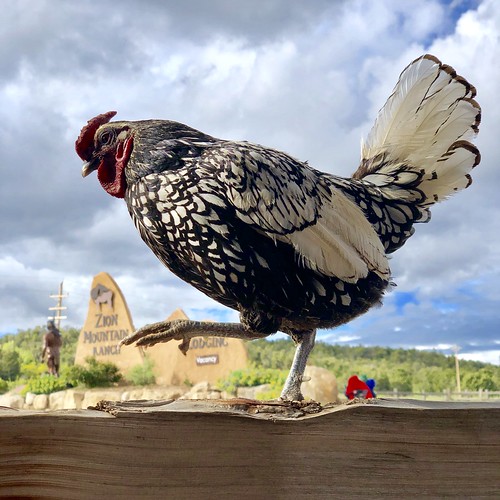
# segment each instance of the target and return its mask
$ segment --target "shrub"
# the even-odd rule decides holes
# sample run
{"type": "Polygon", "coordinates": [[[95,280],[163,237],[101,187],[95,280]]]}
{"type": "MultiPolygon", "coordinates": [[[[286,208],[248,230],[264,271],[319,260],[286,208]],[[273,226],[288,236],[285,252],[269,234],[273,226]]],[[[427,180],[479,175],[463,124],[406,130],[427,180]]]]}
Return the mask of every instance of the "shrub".
{"type": "Polygon", "coordinates": [[[155,376],[153,372],[154,362],[149,358],[145,356],[143,363],[139,365],[134,366],[130,371],[127,376],[127,380],[134,385],[138,385],[140,386],[154,384],[155,382],[155,376]]]}
{"type": "Polygon", "coordinates": [[[21,377],[23,378],[30,379],[38,377],[44,375],[47,371],[47,367],[45,363],[41,363],[32,361],[32,362],[25,363],[21,364],[21,377]]]}
{"type": "Polygon", "coordinates": [[[255,399],[260,400],[270,400],[279,398],[283,387],[274,385],[269,388],[269,390],[261,391],[257,391],[255,395],[255,399]]]}
{"type": "Polygon", "coordinates": [[[8,391],[8,385],[7,381],[4,380],[0,378],[0,394],[2,394],[8,391]]]}
{"type": "Polygon", "coordinates": [[[55,377],[50,375],[44,375],[38,377],[27,380],[26,386],[23,388],[22,393],[24,395],[29,392],[36,394],[48,394],[66,389],[68,385],[64,379],[55,377]]]}
{"type": "Polygon", "coordinates": [[[85,360],[88,366],[75,365],[69,368],[66,377],[68,382],[72,385],[78,385],[82,384],[90,388],[99,387],[108,387],[113,385],[121,380],[122,376],[119,372],[118,368],[115,364],[108,362],[101,362],[92,357],[87,357],[85,360]]]}
{"type": "Polygon", "coordinates": [[[254,366],[243,370],[237,370],[230,373],[228,377],[219,381],[217,385],[219,389],[235,395],[238,388],[239,387],[252,387],[264,384],[270,384],[273,392],[276,388],[280,391],[286,379],[287,371],[283,370],[268,368],[264,368],[254,366]]]}

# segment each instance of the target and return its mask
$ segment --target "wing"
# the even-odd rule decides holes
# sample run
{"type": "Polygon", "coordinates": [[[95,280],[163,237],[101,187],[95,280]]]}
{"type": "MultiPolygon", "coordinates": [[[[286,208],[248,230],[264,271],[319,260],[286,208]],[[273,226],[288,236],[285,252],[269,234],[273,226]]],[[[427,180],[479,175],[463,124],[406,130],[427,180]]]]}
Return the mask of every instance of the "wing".
{"type": "Polygon", "coordinates": [[[220,175],[226,189],[225,198],[235,209],[238,218],[266,236],[292,245],[304,266],[329,276],[335,276],[347,282],[355,282],[372,271],[385,279],[389,278],[389,267],[382,243],[360,209],[328,181],[328,177],[283,153],[247,143],[227,143],[204,153],[202,160],[218,164],[220,175]]]}

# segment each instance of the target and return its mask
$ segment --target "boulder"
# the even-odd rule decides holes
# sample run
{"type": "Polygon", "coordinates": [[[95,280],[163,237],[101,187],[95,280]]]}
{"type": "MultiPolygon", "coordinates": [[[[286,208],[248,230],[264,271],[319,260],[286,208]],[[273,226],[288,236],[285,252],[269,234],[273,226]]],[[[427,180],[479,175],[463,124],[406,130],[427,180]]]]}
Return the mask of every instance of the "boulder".
{"type": "Polygon", "coordinates": [[[24,405],[24,398],[18,394],[12,394],[6,393],[8,394],[0,395],[0,406],[4,406],[16,409],[22,409],[24,405]]]}
{"type": "Polygon", "coordinates": [[[161,400],[178,399],[184,392],[182,388],[173,386],[174,387],[145,387],[142,394],[142,399],[149,400],[161,400]]]}
{"type": "Polygon", "coordinates": [[[185,388],[178,386],[168,386],[164,387],[160,386],[146,386],[141,388],[126,390],[121,394],[121,401],[138,400],[164,400],[177,399],[185,393],[185,388]]]}
{"type": "Polygon", "coordinates": [[[31,392],[27,392],[25,396],[25,405],[29,407],[31,407],[33,404],[34,398],[37,395],[31,392]]]}
{"type": "Polygon", "coordinates": [[[49,404],[49,396],[46,394],[39,394],[34,396],[32,405],[34,410],[46,410],[49,404]]]}
{"type": "Polygon", "coordinates": [[[328,370],[324,368],[313,366],[307,366],[304,374],[305,380],[302,385],[302,392],[305,399],[310,399],[322,403],[338,402],[338,391],[336,377],[328,370]]]}
{"type": "Polygon", "coordinates": [[[201,382],[195,385],[185,394],[179,399],[221,399],[221,391],[217,389],[212,387],[207,381],[201,382]]]}
{"type": "Polygon", "coordinates": [[[6,397],[4,402],[3,405],[6,406],[17,409],[21,409],[23,407],[24,403],[24,398],[21,396],[17,394],[13,394],[11,395],[6,397]]]}
{"type": "Polygon", "coordinates": [[[52,410],[56,410],[65,409],[64,402],[65,404],[65,395],[66,391],[59,391],[49,394],[49,408],[52,410]]]}
{"type": "Polygon", "coordinates": [[[143,395],[144,391],[143,388],[135,388],[123,392],[121,395],[121,399],[122,401],[135,400],[140,400],[144,399],[143,395]]]}
{"type": "Polygon", "coordinates": [[[74,389],[71,389],[64,391],[64,396],[63,409],[81,409],[85,393],[83,391],[79,391],[74,389]]]}
{"type": "Polygon", "coordinates": [[[102,400],[113,401],[120,401],[121,399],[122,393],[115,390],[107,390],[103,389],[101,390],[89,390],[84,393],[83,399],[81,403],[81,408],[86,409],[90,406],[96,406],[97,403],[102,400]]]}

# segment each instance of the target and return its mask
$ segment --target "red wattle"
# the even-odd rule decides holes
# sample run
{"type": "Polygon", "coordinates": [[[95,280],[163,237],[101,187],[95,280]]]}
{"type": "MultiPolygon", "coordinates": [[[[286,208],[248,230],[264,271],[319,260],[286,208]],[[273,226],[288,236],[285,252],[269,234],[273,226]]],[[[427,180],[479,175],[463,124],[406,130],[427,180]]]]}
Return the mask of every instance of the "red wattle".
{"type": "Polygon", "coordinates": [[[114,158],[109,156],[104,158],[99,165],[97,172],[98,179],[102,186],[108,194],[118,198],[124,198],[126,189],[125,168],[133,148],[133,139],[130,135],[124,142],[119,142],[116,151],[114,158]]]}

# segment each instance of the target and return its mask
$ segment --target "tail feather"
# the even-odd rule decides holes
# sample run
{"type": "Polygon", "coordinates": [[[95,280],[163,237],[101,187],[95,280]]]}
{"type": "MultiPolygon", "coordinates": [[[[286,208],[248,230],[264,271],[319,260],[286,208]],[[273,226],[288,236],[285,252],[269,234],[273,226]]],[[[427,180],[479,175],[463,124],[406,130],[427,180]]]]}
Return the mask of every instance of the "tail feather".
{"type": "Polygon", "coordinates": [[[469,186],[471,182],[470,172],[480,161],[479,151],[470,141],[477,134],[481,115],[481,108],[474,99],[477,90],[464,79],[457,75],[453,68],[443,64],[433,55],[425,55],[413,61],[403,72],[393,92],[379,114],[375,123],[362,148],[362,162],[352,178],[366,181],[379,187],[384,197],[414,203],[422,209],[419,221],[428,220],[427,207],[469,186]]]}

